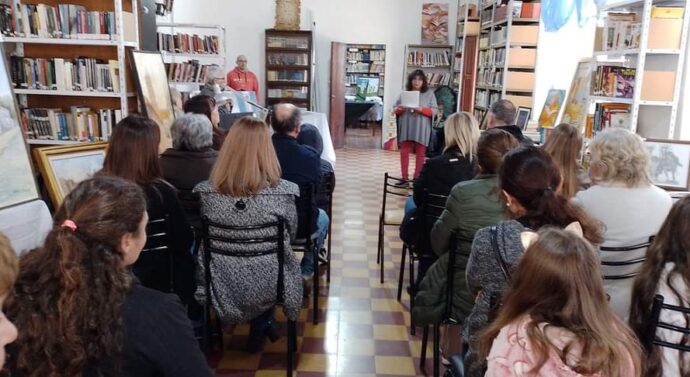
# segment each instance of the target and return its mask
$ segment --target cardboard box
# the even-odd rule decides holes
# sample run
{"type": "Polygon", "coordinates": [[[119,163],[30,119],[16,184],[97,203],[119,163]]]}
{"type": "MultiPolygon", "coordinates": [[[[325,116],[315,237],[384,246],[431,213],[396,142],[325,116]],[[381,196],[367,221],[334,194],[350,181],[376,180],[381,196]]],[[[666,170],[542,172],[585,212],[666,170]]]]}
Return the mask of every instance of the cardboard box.
{"type": "Polygon", "coordinates": [[[533,97],[529,95],[522,96],[520,95],[506,95],[505,98],[506,99],[510,101],[514,104],[516,108],[521,106],[524,107],[533,108],[533,97]]]}
{"type": "Polygon", "coordinates": [[[683,17],[684,8],[680,7],[666,7],[652,6],[651,17],[654,18],[667,18],[682,19],[683,17]]]}
{"type": "Polygon", "coordinates": [[[536,49],[518,48],[510,48],[508,55],[508,66],[523,66],[534,67],[536,63],[536,49]]]}
{"type": "Polygon", "coordinates": [[[540,3],[536,2],[522,2],[522,8],[520,18],[539,19],[540,15],[541,8],[540,7],[540,3]]]}
{"type": "Polygon", "coordinates": [[[645,70],[644,73],[642,83],[641,100],[660,101],[673,101],[674,88],[676,77],[676,73],[673,71],[659,71],[645,70]]]}
{"type": "Polygon", "coordinates": [[[512,25],[510,35],[510,43],[523,44],[538,44],[539,25],[512,25]]]}
{"type": "Polygon", "coordinates": [[[683,19],[673,18],[651,18],[650,20],[648,44],[648,49],[680,49],[680,43],[683,19]]]}
{"type": "Polygon", "coordinates": [[[514,90],[532,90],[534,87],[534,72],[518,72],[508,71],[507,76],[505,82],[505,86],[507,91],[514,90]]]}

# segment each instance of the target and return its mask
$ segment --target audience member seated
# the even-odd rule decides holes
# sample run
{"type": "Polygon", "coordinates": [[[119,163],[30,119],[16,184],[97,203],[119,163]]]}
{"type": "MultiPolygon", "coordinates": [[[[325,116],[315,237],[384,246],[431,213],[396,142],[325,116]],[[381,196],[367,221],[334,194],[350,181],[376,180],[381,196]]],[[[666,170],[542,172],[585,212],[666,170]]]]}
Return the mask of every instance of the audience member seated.
{"type": "Polygon", "coordinates": [[[114,177],[99,177],[81,182],[65,199],[55,215],[55,224],[42,247],[21,256],[18,280],[7,304],[8,317],[18,326],[20,336],[9,360],[11,374],[27,377],[63,376],[118,376],[165,377],[213,376],[194,336],[184,308],[176,297],[143,287],[127,268],[137,260],[146,241],[147,205],[142,189],[133,183],[114,177]]]}
{"type": "Polygon", "coordinates": [[[188,222],[200,233],[201,227],[198,196],[192,193],[195,186],[202,181],[209,179],[211,170],[219,153],[212,148],[212,126],[210,122],[205,116],[197,114],[186,114],[177,118],[171,128],[173,148],[167,150],[160,156],[160,162],[163,178],[178,190],[178,196],[186,214],[188,222]]]}
{"type": "Polygon", "coordinates": [[[466,363],[467,377],[484,376],[485,360],[477,357],[477,334],[489,321],[492,301],[496,302],[508,284],[511,272],[524,253],[524,248],[521,242],[521,233],[527,230],[537,231],[544,226],[551,226],[563,228],[575,221],[579,222],[584,230],[584,237],[591,242],[598,243],[601,239],[601,226],[587,215],[585,211],[571,203],[560,194],[561,178],[558,167],[548,154],[538,147],[520,147],[507,153],[499,170],[499,186],[511,220],[502,221],[494,226],[481,229],[476,233],[472,246],[466,272],[468,288],[476,299],[476,303],[466,321],[465,332],[469,347],[466,363]]]}
{"type": "MultiPolygon", "coordinates": [[[[587,190],[579,192],[574,201],[579,204],[592,216],[604,224],[605,229],[602,247],[626,247],[648,243],[650,236],[655,236],[669,212],[672,205],[672,199],[668,193],[652,184],[649,176],[650,158],[641,138],[632,132],[619,128],[611,128],[597,134],[590,146],[591,157],[590,170],[593,186],[587,190]]],[[[627,279],[605,279],[604,284],[614,310],[624,321],[628,318],[633,278],[627,279]]],[[[602,261],[624,261],[643,257],[646,252],[646,247],[627,252],[614,251],[610,252],[603,251],[600,256],[602,261]]],[[[641,263],[629,266],[619,267],[604,266],[601,271],[606,275],[622,275],[639,271],[641,263]]]]}
{"type": "Polygon", "coordinates": [[[189,99],[185,103],[183,108],[185,113],[199,114],[204,115],[211,121],[213,133],[213,149],[219,151],[221,148],[227,133],[219,127],[220,117],[218,107],[214,98],[209,96],[200,94],[189,99]]]}
{"type": "Polygon", "coordinates": [[[4,311],[6,300],[11,291],[18,274],[18,261],[14,250],[11,245],[10,241],[4,234],[0,233],[0,370],[3,370],[6,360],[6,352],[4,347],[17,339],[18,332],[14,324],[5,315],[4,311]]]}
{"type": "MultiPolygon", "coordinates": [[[[279,161],[282,173],[282,178],[302,187],[312,183],[318,193],[321,182],[321,171],[320,154],[312,147],[298,144],[297,137],[299,136],[301,123],[300,110],[292,104],[280,104],[275,106],[271,116],[271,125],[275,132],[272,136],[273,145],[279,161]]],[[[323,247],[329,224],[329,220],[325,211],[316,207],[316,197],[312,210],[312,218],[316,218],[316,229],[312,230],[317,234],[316,243],[316,250],[320,251],[323,247]]],[[[301,264],[302,275],[305,279],[305,288],[310,286],[307,281],[314,276],[314,254],[310,252],[305,252],[301,264]]],[[[307,213],[298,213],[301,226],[306,226],[305,220],[307,213]]]]}
{"type": "Polygon", "coordinates": [[[576,222],[565,230],[545,229],[538,233],[529,232],[523,236],[527,250],[518,264],[497,318],[480,334],[481,354],[482,359],[487,358],[488,366],[486,377],[505,377],[521,375],[540,376],[642,376],[640,344],[625,323],[618,318],[608,305],[601,278],[597,252],[593,246],[582,237],[582,230],[576,222]]]}
{"type": "Polygon", "coordinates": [[[462,325],[473,308],[475,300],[467,288],[465,273],[474,235],[481,228],[495,224],[504,218],[504,209],[498,194],[498,171],[505,153],[519,146],[517,140],[505,131],[493,129],[483,132],[478,142],[477,159],[479,174],[472,180],[459,183],[453,187],[443,212],[431,230],[431,245],[434,252],[439,258],[430,268],[420,285],[412,312],[413,323],[420,326],[436,323],[442,320],[446,309],[446,290],[448,266],[448,251],[452,237],[456,237],[458,242],[455,251],[455,267],[453,286],[453,305],[450,316],[462,325]]]}
{"type": "MultiPolygon", "coordinates": [[[[297,140],[299,144],[310,146],[316,150],[320,157],[323,151],[323,140],[317,127],[311,124],[305,123],[300,126],[300,131],[297,140]]],[[[316,200],[319,207],[325,211],[328,205],[327,193],[324,191],[325,187],[320,187],[316,200]]],[[[334,169],[330,162],[321,158],[320,161],[321,172],[322,178],[329,174],[334,173],[334,169]]]]}
{"type": "Polygon", "coordinates": [[[515,105],[511,101],[503,99],[492,104],[487,115],[487,129],[498,128],[510,133],[524,146],[529,146],[534,145],[534,142],[523,134],[521,129],[515,125],[517,115],[517,111],[515,105]]]}
{"type": "MultiPolygon", "coordinates": [[[[632,291],[632,301],[630,315],[630,325],[641,340],[647,337],[648,326],[653,325],[651,315],[654,296],[658,294],[664,296],[664,303],[690,309],[690,228],[690,197],[686,196],[674,205],[646,254],[646,259],[639,274],[635,279],[632,291]]],[[[647,376],[687,376],[690,372],[690,354],[664,347],[655,347],[647,357],[647,376]]],[[[685,329],[690,325],[686,315],[675,311],[661,310],[659,321],[685,329]]],[[[669,343],[690,346],[688,339],[679,333],[658,327],[655,338],[669,343]]]]}
{"type": "Polygon", "coordinates": [[[582,149],[583,141],[581,132],[575,127],[569,124],[563,123],[554,128],[543,147],[545,151],[549,154],[560,169],[563,181],[561,191],[562,196],[569,199],[575,196],[578,191],[585,189],[589,186],[589,180],[587,174],[579,163],[582,149]]]}
{"type": "MultiPolygon", "coordinates": [[[[168,247],[173,257],[173,279],[174,291],[186,306],[192,303],[195,289],[194,260],[192,256],[193,234],[177,195],[176,189],[163,179],[158,156],[158,147],[160,139],[159,128],[154,121],[140,116],[132,115],[122,120],[113,130],[107,154],[100,175],[114,176],[126,179],[137,184],[142,188],[146,198],[148,215],[151,220],[167,218],[168,247]]],[[[133,263],[132,270],[144,286],[164,292],[170,292],[169,259],[166,252],[149,251],[144,253],[133,263]]]]}
{"type": "MultiPolygon", "coordinates": [[[[200,193],[201,213],[212,221],[229,226],[241,226],[260,225],[282,218],[286,221],[285,245],[286,249],[285,268],[285,313],[290,318],[296,321],[302,302],[302,287],[298,261],[295,255],[290,249],[290,240],[294,238],[297,228],[297,216],[294,199],[300,193],[296,184],[280,179],[280,166],[271,143],[268,126],[262,121],[248,117],[239,119],[231,129],[211,174],[210,180],[198,184],[194,191],[200,193]]],[[[267,335],[273,340],[277,340],[277,328],[273,318],[274,305],[276,301],[278,266],[276,255],[267,255],[250,258],[214,255],[211,264],[213,284],[211,288],[216,295],[212,303],[221,320],[228,323],[252,322],[247,347],[250,352],[261,351],[267,335]]],[[[201,302],[205,302],[203,251],[203,244],[199,253],[198,285],[196,296],[201,302]]],[[[257,231],[257,237],[271,236],[257,231]]],[[[232,231],[228,231],[227,236],[232,236],[232,231]]]]}

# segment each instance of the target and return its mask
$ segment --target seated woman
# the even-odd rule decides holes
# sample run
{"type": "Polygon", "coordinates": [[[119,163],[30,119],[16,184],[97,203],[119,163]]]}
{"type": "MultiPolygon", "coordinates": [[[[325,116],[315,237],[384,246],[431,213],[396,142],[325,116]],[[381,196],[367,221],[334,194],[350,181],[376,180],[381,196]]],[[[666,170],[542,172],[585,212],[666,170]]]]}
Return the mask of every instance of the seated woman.
{"type": "Polygon", "coordinates": [[[212,126],[210,122],[205,116],[197,114],[186,114],[177,118],[171,128],[173,148],[166,150],[160,157],[160,164],[163,178],[178,190],[178,196],[186,214],[188,222],[200,233],[201,227],[198,197],[192,193],[194,187],[199,183],[209,178],[211,170],[218,156],[218,152],[212,149],[212,126]]]}
{"type": "MultiPolygon", "coordinates": [[[[158,147],[160,138],[159,127],[150,119],[134,115],[131,115],[122,120],[113,130],[103,168],[98,174],[108,176],[114,176],[126,179],[137,184],[143,189],[147,203],[147,210],[150,220],[166,219],[167,242],[165,244],[173,257],[173,290],[186,306],[192,303],[195,289],[194,259],[191,254],[193,243],[193,233],[177,196],[176,189],[163,179],[158,154],[158,147]]],[[[170,292],[170,280],[169,257],[167,252],[149,251],[142,254],[132,266],[132,270],[144,286],[164,292],[170,292]]],[[[149,234],[160,232],[162,228],[156,227],[148,230],[149,234]]]]}
{"type": "Polygon", "coordinates": [[[5,303],[12,289],[18,274],[18,260],[14,250],[11,245],[9,240],[4,234],[0,233],[0,370],[3,370],[6,360],[6,352],[4,347],[17,339],[18,332],[14,324],[5,315],[4,310],[6,312],[5,303]]]}
{"type": "Polygon", "coordinates": [[[642,375],[641,350],[638,341],[628,328],[609,307],[603,287],[596,249],[582,237],[582,231],[577,222],[562,230],[553,228],[523,235],[526,250],[516,269],[497,319],[480,334],[481,356],[488,359],[487,377],[504,377],[522,375],[550,377],[555,376],[623,376],[630,377],[642,375]]]}
{"type": "MultiPolygon", "coordinates": [[[[210,180],[198,184],[194,190],[201,194],[201,213],[212,221],[230,226],[241,226],[258,225],[275,221],[279,217],[286,220],[285,245],[286,249],[285,268],[285,301],[284,309],[287,317],[296,320],[302,303],[302,281],[298,259],[290,249],[290,240],[295,236],[297,228],[297,215],[294,198],[300,193],[296,185],[281,178],[280,166],[271,142],[268,126],[262,121],[248,117],[237,120],[230,131],[211,174],[210,180]]],[[[214,297],[212,303],[221,320],[228,323],[240,323],[252,320],[247,348],[251,352],[261,351],[266,335],[273,340],[277,339],[277,331],[273,318],[278,270],[278,262],[275,255],[266,255],[261,257],[245,258],[226,256],[215,256],[211,263],[214,297]]],[[[196,295],[200,302],[205,302],[203,255],[203,245],[199,253],[198,287],[196,295]]],[[[270,234],[257,234],[257,236],[270,236],[270,234]]]]}
{"type": "Polygon", "coordinates": [[[484,132],[478,140],[477,159],[479,174],[472,180],[459,183],[453,187],[443,212],[431,230],[431,244],[435,253],[439,258],[431,267],[422,281],[415,297],[415,304],[412,311],[412,321],[415,325],[422,326],[440,322],[446,310],[446,290],[448,266],[448,249],[453,235],[459,239],[455,251],[455,267],[453,286],[453,304],[451,316],[462,325],[474,306],[474,297],[470,294],[466,284],[465,273],[474,235],[477,230],[496,223],[504,218],[504,210],[498,194],[498,173],[504,154],[519,146],[519,142],[508,132],[496,128],[484,132]]]}
{"type": "Polygon", "coordinates": [[[220,119],[219,109],[215,99],[211,96],[200,94],[188,99],[184,104],[183,108],[185,113],[188,113],[204,115],[211,121],[213,134],[213,141],[212,148],[218,151],[220,150],[226,137],[227,132],[219,127],[220,119]]]}
{"type": "Polygon", "coordinates": [[[27,377],[62,376],[135,376],[164,377],[213,376],[194,336],[184,308],[176,297],[143,287],[127,270],[138,258],[146,241],[146,201],[142,191],[136,184],[114,177],[99,177],[81,182],[65,199],[55,215],[55,224],[42,247],[23,255],[20,260],[20,271],[14,291],[7,304],[8,317],[16,323],[20,335],[9,359],[11,374],[27,377]]]}
{"type": "Polygon", "coordinates": [[[543,147],[559,167],[563,180],[561,192],[564,197],[569,198],[574,197],[577,192],[586,188],[589,186],[589,180],[586,173],[582,168],[579,162],[583,144],[583,140],[581,131],[575,127],[567,123],[563,123],[554,128],[543,147]]]}
{"type": "Polygon", "coordinates": [[[575,221],[579,222],[584,231],[584,237],[595,244],[601,240],[601,227],[580,208],[574,205],[560,194],[561,176],[558,167],[546,152],[536,147],[531,146],[518,148],[507,153],[499,170],[499,189],[505,202],[510,220],[502,221],[494,226],[481,229],[476,233],[472,246],[466,272],[468,287],[471,295],[476,297],[476,303],[466,321],[465,338],[470,345],[466,359],[466,368],[467,376],[484,376],[485,362],[477,357],[477,334],[488,323],[492,301],[496,302],[508,284],[512,270],[524,253],[524,248],[521,241],[521,233],[527,230],[537,231],[544,226],[551,226],[563,228],[575,221]]]}
{"type": "MultiPolygon", "coordinates": [[[[669,212],[672,205],[672,200],[669,194],[651,183],[650,174],[650,157],[641,138],[636,134],[621,128],[611,128],[597,134],[590,146],[591,157],[590,170],[593,186],[587,190],[579,192],[574,200],[593,217],[604,224],[605,228],[602,247],[627,247],[648,243],[651,236],[655,236],[669,212]]],[[[628,318],[633,278],[625,279],[604,279],[604,285],[615,312],[625,321],[628,318]]],[[[617,251],[602,251],[600,256],[602,261],[622,261],[636,259],[645,256],[646,248],[641,248],[625,252],[617,251]]],[[[622,275],[638,273],[641,263],[628,266],[602,266],[603,275],[622,275]]]]}
{"type": "MultiPolygon", "coordinates": [[[[658,294],[664,296],[664,303],[690,309],[690,256],[688,252],[690,244],[690,197],[686,196],[674,205],[646,254],[646,259],[634,282],[632,292],[632,300],[629,323],[640,339],[646,339],[648,327],[652,323],[651,312],[654,297],[658,294]]],[[[687,376],[690,372],[690,354],[664,347],[654,347],[647,359],[647,376],[687,376]]],[[[690,323],[683,313],[661,310],[659,321],[686,329],[690,323]]],[[[689,340],[680,333],[661,328],[656,330],[656,339],[670,343],[690,346],[689,340]]]]}

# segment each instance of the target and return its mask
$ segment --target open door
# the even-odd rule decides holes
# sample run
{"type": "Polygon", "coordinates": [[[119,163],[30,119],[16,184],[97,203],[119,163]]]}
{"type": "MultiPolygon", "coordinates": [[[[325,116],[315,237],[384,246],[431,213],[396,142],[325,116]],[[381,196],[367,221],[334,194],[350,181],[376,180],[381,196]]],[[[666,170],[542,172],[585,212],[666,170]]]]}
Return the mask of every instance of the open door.
{"type": "Polygon", "coordinates": [[[329,122],[330,131],[333,143],[335,148],[343,148],[345,141],[345,72],[346,50],[346,43],[332,42],[331,59],[330,91],[329,122]]]}

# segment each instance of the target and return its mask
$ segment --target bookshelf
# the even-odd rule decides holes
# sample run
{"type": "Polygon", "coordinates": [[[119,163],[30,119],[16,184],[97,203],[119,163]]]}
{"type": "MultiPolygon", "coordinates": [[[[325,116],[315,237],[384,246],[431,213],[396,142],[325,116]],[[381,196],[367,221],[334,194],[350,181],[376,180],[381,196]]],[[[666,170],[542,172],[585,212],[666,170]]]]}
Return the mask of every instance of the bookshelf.
{"type": "MultiPolygon", "coordinates": [[[[105,130],[110,130],[116,120],[127,115],[130,109],[137,110],[137,99],[132,75],[128,62],[127,49],[135,49],[139,47],[138,20],[138,0],[74,0],[69,2],[54,0],[31,0],[21,1],[12,0],[4,11],[12,11],[11,30],[4,27],[0,40],[8,54],[15,59],[47,61],[50,67],[49,74],[40,82],[34,82],[34,87],[29,87],[27,82],[16,82],[21,76],[14,72],[13,80],[17,85],[13,92],[18,98],[20,109],[25,115],[48,108],[76,120],[76,114],[69,113],[77,108],[95,122],[96,131],[89,133],[89,139],[79,138],[70,132],[69,140],[55,140],[44,134],[42,139],[27,138],[30,145],[66,145],[92,142],[108,136],[99,134],[105,130]],[[76,61],[85,58],[104,63],[114,62],[107,79],[91,77],[89,82],[112,83],[112,88],[83,88],[83,82],[71,82],[77,86],[58,91],[56,84],[57,72],[63,67],[58,63],[76,61]],[[29,12],[42,12],[58,22],[48,22],[41,28],[23,22],[29,12]],[[89,21],[75,26],[77,14],[89,21]],[[53,84],[45,87],[45,82],[53,84]]],[[[29,129],[32,137],[36,137],[36,132],[29,129]]],[[[10,63],[9,69],[14,69],[10,63]]]]}
{"type": "Polygon", "coordinates": [[[170,85],[174,86],[182,93],[188,93],[198,90],[205,82],[206,67],[212,64],[216,64],[225,69],[227,64],[225,51],[226,31],[225,27],[218,25],[186,23],[162,22],[157,22],[157,45],[165,63],[170,85]],[[180,47],[180,38],[178,34],[185,36],[198,36],[203,40],[213,45],[211,49],[202,47],[199,51],[176,51],[185,49],[180,47]],[[163,40],[167,34],[174,41],[171,45],[163,40]]]}
{"type": "Polygon", "coordinates": [[[371,44],[348,44],[346,48],[345,75],[345,96],[356,96],[357,82],[357,78],[379,78],[379,89],[377,95],[383,100],[384,95],[385,61],[386,50],[385,45],[371,44]]]}
{"type": "Polygon", "coordinates": [[[612,4],[601,9],[601,17],[595,39],[592,68],[594,86],[590,93],[590,113],[585,133],[587,137],[612,124],[606,120],[612,112],[608,108],[628,109],[621,118],[621,126],[626,127],[646,138],[677,139],[680,135],[677,123],[679,100],[685,60],[690,15],[685,6],[686,2],[665,2],[661,0],[627,0],[612,4]],[[608,81],[601,72],[602,66],[613,72],[610,80],[624,81],[632,85],[632,93],[623,98],[617,93],[603,93],[598,82],[608,81]],[[627,75],[621,80],[618,71],[623,69],[634,73],[634,79],[627,75]]]}
{"type": "Polygon", "coordinates": [[[457,111],[467,111],[472,112],[475,100],[476,72],[478,49],[478,40],[480,20],[478,13],[479,0],[458,0],[458,22],[456,38],[453,57],[453,79],[451,87],[459,94],[459,99],[457,103],[457,111]]]}
{"type": "Polygon", "coordinates": [[[270,106],[279,103],[291,103],[298,107],[310,110],[312,106],[312,94],[313,72],[312,66],[313,58],[313,37],[311,31],[280,31],[268,28],[265,32],[265,56],[266,105],[270,106]]]}
{"type": "Polygon", "coordinates": [[[491,104],[500,99],[508,99],[517,106],[533,108],[533,100],[539,27],[539,19],[541,4],[538,0],[482,0],[480,7],[480,23],[479,52],[477,68],[477,79],[474,115],[481,120],[491,104]]]}
{"type": "Polygon", "coordinates": [[[405,63],[405,72],[403,76],[403,88],[406,84],[408,75],[415,70],[419,69],[423,70],[427,77],[430,89],[445,85],[450,85],[452,80],[452,46],[448,45],[417,45],[411,44],[406,46],[405,63]]]}

